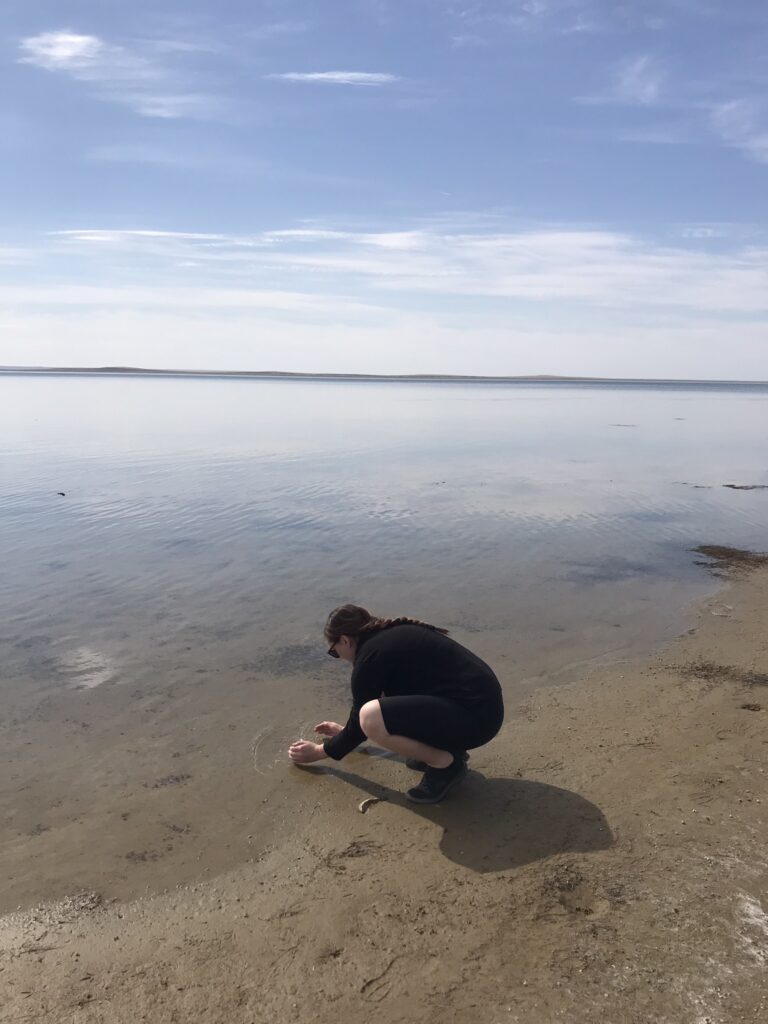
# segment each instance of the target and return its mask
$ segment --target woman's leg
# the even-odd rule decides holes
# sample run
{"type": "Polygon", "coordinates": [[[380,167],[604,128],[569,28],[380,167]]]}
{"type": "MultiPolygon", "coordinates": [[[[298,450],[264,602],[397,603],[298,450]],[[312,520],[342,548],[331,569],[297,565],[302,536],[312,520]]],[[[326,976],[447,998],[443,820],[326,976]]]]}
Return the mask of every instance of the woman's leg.
{"type": "Polygon", "coordinates": [[[436,804],[467,774],[466,751],[486,743],[498,732],[503,718],[503,706],[500,699],[468,707],[448,698],[414,694],[398,696],[388,696],[366,703],[360,710],[360,725],[367,736],[387,749],[426,764],[426,771],[420,783],[406,793],[407,799],[420,804],[436,804]]]}
{"type": "Polygon", "coordinates": [[[452,753],[402,735],[390,734],[385,724],[379,700],[374,700],[364,704],[359,713],[360,726],[369,739],[386,749],[405,757],[425,762],[429,767],[445,769],[453,763],[454,757],[452,753]]]}

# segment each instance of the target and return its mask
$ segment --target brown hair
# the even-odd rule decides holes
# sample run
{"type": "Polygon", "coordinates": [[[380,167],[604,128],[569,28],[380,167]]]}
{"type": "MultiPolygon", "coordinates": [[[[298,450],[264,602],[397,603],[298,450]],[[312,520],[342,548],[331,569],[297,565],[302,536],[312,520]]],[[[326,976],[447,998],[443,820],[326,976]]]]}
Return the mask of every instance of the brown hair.
{"type": "Polygon", "coordinates": [[[403,616],[392,619],[375,616],[362,607],[350,604],[345,604],[334,609],[328,617],[324,630],[324,636],[329,642],[334,643],[343,635],[351,637],[357,637],[403,624],[416,625],[447,635],[448,630],[413,618],[403,616]]]}

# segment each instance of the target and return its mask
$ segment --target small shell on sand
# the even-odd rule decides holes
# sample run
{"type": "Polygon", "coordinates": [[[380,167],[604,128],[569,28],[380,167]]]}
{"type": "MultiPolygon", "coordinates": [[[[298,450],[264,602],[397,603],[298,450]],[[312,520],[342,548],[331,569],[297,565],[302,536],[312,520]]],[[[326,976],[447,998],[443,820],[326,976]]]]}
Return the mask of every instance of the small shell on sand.
{"type": "Polygon", "coordinates": [[[371,797],[363,799],[358,806],[359,813],[366,813],[369,807],[379,802],[381,802],[382,798],[371,797]]]}

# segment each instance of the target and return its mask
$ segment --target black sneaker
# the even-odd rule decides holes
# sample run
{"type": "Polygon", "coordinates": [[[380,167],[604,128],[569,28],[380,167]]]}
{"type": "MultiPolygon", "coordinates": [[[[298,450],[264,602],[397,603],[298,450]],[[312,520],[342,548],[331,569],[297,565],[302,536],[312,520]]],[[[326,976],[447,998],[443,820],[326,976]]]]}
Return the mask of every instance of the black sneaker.
{"type": "Polygon", "coordinates": [[[466,775],[468,770],[465,760],[461,757],[455,756],[453,764],[444,769],[428,767],[419,784],[406,792],[406,798],[412,802],[424,804],[434,804],[439,802],[445,797],[452,787],[456,784],[466,775]]]}
{"type": "MultiPolygon", "coordinates": [[[[429,766],[424,762],[409,758],[405,763],[408,768],[415,771],[424,772],[428,770],[429,766]]],[[[462,751],[461,755],[465,763],[469,760],[469,755],[467,751],[462,751]]]]}

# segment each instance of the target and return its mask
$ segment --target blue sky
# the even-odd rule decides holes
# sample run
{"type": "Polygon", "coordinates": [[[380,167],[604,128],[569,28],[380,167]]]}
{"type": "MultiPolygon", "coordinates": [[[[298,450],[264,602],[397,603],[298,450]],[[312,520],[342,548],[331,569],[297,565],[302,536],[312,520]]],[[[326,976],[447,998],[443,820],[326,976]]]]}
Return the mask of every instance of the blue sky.
{"type": "Polygon", "coordinates": [[[0,6],[0,152],[4,217],[0,231],[0,363],[408,373],[553,374],[768,379],[768,6],[761,0],[658,0],[632,4],[590,0],[259,0],[210,2],[25,0],[0,6]]]}

